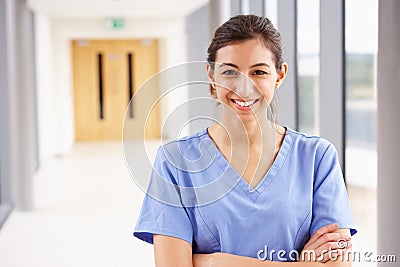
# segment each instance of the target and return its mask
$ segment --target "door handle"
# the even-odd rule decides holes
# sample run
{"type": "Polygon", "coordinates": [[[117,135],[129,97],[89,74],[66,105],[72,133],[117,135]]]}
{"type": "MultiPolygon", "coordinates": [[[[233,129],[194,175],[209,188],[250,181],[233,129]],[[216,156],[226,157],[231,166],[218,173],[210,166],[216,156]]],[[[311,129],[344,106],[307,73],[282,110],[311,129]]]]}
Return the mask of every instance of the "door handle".
{"type": "Polygon", "coordinates": [[[129,109],[129,116],[130,118],[134,118],[134,101],[132,97],[133,97],[133,87],[134,83],[133,76],[133,55],[132,53],[128,53],[128,91],[129,97],[128,101],[129,109]]]}

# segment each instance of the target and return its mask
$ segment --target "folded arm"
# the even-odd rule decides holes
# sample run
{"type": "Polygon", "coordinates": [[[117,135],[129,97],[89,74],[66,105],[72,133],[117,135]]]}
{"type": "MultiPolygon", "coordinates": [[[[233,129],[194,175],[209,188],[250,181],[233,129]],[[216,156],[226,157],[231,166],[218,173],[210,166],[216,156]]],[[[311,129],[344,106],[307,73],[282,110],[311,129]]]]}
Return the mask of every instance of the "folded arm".
{"type": "Polygon", "coordinates": [[[351,267],[352,258],[342,258],[339,256],[337,260],[331,260],[326,252],[332,250],[337,252],[336,256],[341,253],[348,252],[351,248],[350,233],[348,229],[338,229],[337,224],[334,224],[323,227],[314,233],[303,249],[301,256],[307,251],[315,251],[315,258],[307,259],[307,257],[300,257],[300,262],[285,262],[263,261],[253,258],[224,253],[202,254],[198,254],[192,255],[192,245],[186,241],[173,237],[161,235],[154,235],[154,246],[156,267],[212,267],[216,266],[221,267],[225,266],[234,267],[236,266],[241,267],[276,267],[280,266],[307,267],[351,267]],[[342,248],[337,242],[342,239],[348,245],[342,248]]]}
{"type": "Polygon", "coordinates": [[[173,237],[162,235],[154,235],[153,239],[154,247],[154,251],[155,261],[156,267],[193,267],[192,256],[192,246],[189,242],[173,237]]]}

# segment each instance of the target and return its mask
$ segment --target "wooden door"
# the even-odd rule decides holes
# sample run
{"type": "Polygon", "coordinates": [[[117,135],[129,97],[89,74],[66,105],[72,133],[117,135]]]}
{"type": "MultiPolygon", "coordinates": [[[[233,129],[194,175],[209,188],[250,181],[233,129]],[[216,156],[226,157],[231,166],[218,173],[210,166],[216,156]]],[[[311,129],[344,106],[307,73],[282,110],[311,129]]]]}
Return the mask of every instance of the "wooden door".
{"type": "MultiPolygon", "coordinates": [[[[144,41],[138,40],[74,40],[72,43],[74,90],[75,141],[111,140],[122,139],[124,119],[130,122],[124,124],[136,126],[130,130],[130,138],[139,138],[144,130],[141,123],[147,119],[147,124],[152,126],[146,128],[146,138],[160,138],[160,123],[159,108],[152,110],[151,116],[140,110],[140,105],[130,110],[125,118],[125,114],[131,97],[146,80],[158,71],[158,48],[156,40],[148,40],[144,41]]],[[[159,96],[159,91],[155,88],[144,95],[152,102],[159,96]]]]}

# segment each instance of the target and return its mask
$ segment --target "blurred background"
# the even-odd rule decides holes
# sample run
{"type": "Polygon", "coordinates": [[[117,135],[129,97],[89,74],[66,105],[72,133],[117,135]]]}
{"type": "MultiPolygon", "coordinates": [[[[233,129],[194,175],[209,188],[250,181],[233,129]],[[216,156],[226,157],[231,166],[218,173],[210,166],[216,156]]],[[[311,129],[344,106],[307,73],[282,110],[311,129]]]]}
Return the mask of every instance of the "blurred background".
{"type": "MultiPolygon", "coordinates": [[[[231,16],[239,14],[254,14],[268,16],[283,36],[286,60],[289,64],[289,75],[279,92],[279,120],[281,124],[306,133],[320,135],[334,143],[338,151],[358,231],[353,241],[354,250],[377,253],[377,134],[378,20],[379,0],[198,0],[194,1],[178,0],[68,0],[0,0],[0,267],[42,266],[154,266],[152,246],[135,239],[132,234],[144,194],[131,177],[124,160],[122,141],[122,125],[125,118],[132,121],[133,139],[141,140],[140,127],[134,128],[145,118],[139,108],[126,110],[131,97],[149,77],[167,68],[187,62],[204,60],[211,35],[216,27],[231,16]]],[[[177,104],[194,97],[208,96],[208,90],[185,91],[178,95],[167,95],[165,103],[154,111],[145,139],[150,151],[154,151],[162,138],[176,138],[175,129],[181,126],[171,123],[163,127],[169,113],[177,104]]],[[[208,109],[211,115],[216,112],[212,105],[206,107],[193,105],[180,115],[187,119],[199,109],[208,109]]],[[[147,93],[150,98],[161,96],[164,89],[160,85],[160,90],[147,93]]],[[[356,262],[352,266],[376,266],[376,263],[356,262]]],[[[191,78],[202,77],[204,73],[190,72],[191,78]]]]}

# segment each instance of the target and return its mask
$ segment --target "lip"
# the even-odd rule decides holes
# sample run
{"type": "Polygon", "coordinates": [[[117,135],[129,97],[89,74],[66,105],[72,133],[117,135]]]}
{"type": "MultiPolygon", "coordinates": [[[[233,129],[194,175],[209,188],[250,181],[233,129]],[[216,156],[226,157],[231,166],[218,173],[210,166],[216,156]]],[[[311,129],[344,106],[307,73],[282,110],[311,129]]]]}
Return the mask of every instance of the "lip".
{"type": "Polygon", "coordinates": [[[250,99],[246,100],[240,99],[234,98],[236,99],[231,99],[231,101],[237,109],[241,110],[242,111],[248,111],[252,110],[253,106],[258,102],[258,99],[250,99]],[[252,104],[245,106],[243,106],[237,103],[238,102],[246,103],[247,102],[251,102],[254,101],[252,104]]]}

